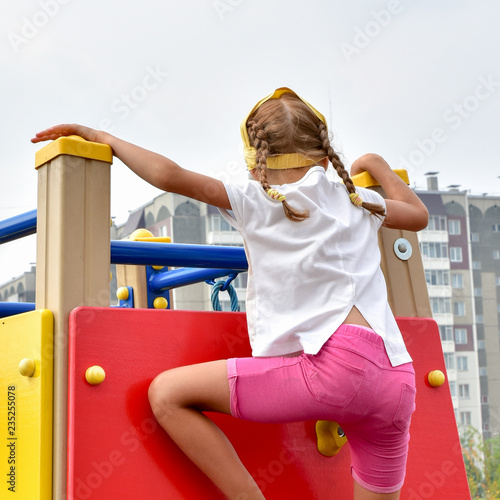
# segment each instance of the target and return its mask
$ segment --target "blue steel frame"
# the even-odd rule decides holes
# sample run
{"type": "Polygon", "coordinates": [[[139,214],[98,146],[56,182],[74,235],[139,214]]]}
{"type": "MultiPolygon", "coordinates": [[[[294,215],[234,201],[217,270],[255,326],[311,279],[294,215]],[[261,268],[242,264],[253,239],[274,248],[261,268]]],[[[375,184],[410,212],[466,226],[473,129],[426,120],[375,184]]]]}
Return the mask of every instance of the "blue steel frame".
{"type": "Polygon", "coordinates": [[[0,244],[15,240],[32,234],[36,233],[37,217],[36,219],[37,210],[33,210],[23,214],[7,219],[0,221],[0,244]]]}
{"type": "MultiPolygon", "coordinates": [[[[172,244],[112,240],[111,245],[111,263],[115,264],[183,267],[174,270],[152,274],[148,281],[148,286],[153,293],[161,293],[174,288],[193,284],[247,271],[248,264],[243,247],[172,244]]],[[[36,233],[36,209],[26,213],[0,222],[0,244],[36,233]]],[[[8,303],[0,303],[0,318],[36,309],[34,303],[8,303]]]]}

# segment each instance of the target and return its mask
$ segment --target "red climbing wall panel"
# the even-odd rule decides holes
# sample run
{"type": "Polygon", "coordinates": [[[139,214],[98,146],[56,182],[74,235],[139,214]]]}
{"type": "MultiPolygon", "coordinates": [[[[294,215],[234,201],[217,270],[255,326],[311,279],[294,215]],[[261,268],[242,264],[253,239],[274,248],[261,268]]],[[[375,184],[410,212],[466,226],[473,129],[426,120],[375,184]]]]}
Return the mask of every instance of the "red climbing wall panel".
{"type": "MultiPolygon", "coordinates": [[[[147,389],[152,379],[160,372],[172,367],[223,358],[250,355],[244,313],[236,313],[80,308],[73,311],[70,321],[70,340],[68,456],[68,499],[94,500],[154,498],[185,499],[219,499],[223,497],[174,445],[154,420],[147,399],[147,389]],[[101,366],[107,375],[103,383],[92,386],[85,379],[85,371],[92,365],[101,366]]],[[[213,418],[233,443],[241,458],[269,500],[291,498],[327,500],[352,499],[352,481],[349,469],[349,448],[347,443],[335,457],[325,458],[317,452],[313,422],[280,425],[243,422],[229,416],[212,414],[213,418]]],[[[424,378],[433,369],[445,370],[437,328],[433,320],[399,319],[417,372],[417,410],[412,423],[412,436],[407,478],[402,499],[467,499],[468,491],[448,385],[437,388],[426,386],[424,378]]]]}

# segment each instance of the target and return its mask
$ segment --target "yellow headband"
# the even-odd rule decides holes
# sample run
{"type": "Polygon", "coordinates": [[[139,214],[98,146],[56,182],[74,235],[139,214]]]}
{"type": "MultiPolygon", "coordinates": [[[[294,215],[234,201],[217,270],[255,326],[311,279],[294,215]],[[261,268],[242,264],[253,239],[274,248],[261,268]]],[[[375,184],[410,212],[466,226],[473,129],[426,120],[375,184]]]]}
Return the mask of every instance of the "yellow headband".
{"type": "MultiPolygon", "coordinates": [[[[240,126],[240,130],[243,141],[243,150],[248,169],[251,170],[256,167],[256,149],[252,145],[251,147],[247,129],[247,123],[248,119],[262,104],[271,99],[277,99],[285,93],[291,93],[303,101],[326,127],[326,121],[323,115],[316,110],[315,108],[289,88],[283,87],[277,89],[271,94],[258,102],[247,115],[240,126]]],[[[287,169],[306,166],[310,166],[316,164],[318,160],[313,160],[297,153],[291,153],[267,158],[267,168],[272,169],[287,169]]]]}

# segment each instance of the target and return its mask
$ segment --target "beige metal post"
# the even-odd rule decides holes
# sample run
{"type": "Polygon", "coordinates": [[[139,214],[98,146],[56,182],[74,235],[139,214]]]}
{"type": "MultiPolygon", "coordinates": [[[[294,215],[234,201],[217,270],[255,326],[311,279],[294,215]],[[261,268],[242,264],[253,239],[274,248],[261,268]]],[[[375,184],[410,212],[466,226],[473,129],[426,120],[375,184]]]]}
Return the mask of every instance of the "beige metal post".
{"type": "Polygon", "coordinates": [[[36,166],[39,178],[37,224],[37,254],[36,309],[49,309],[54,314],[54,404],[53,427],[53,499],[58,500],[67,499],[66,486],[68,331],[68,320],[70,312],[78,306],[109,306],[110,256],[110,165],[113,159],[110,146],[86,142],[82,138],[72,137],[59,139],[40,150],[36,156],[36,166]]]}

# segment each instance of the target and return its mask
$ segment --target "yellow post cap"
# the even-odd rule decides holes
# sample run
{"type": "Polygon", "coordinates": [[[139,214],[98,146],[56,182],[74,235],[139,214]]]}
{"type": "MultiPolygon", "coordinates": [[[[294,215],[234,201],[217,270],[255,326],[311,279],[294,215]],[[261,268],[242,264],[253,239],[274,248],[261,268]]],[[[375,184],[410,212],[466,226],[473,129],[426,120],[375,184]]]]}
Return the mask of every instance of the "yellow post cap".
{"type": "Polygon", "coordinates": [[[443,372],[440,370],[432,370],[428,375],[428,380],[429,384],[433,387],[438,387],[444,384],[445,380],[445,376],[443,372]]]}
{"type": "Polygon", "coordinates": [[[106,162],[111,164],[113,159],[112,149],[109,145],[105,144],[90,142],[78,136],[70,136],[66,137],[61,137],[53,141],[35,153],[35,168],[37,169],[58,156],[63,155],[67,155],[74,156],[106,162]]]}
{"type": "Polygon", "coordinates": [[[35,373],[36,367],[36,363],[34,359],[30,358],[26,358],[22,359],[19,365],[19,372],[22,376],[27,377],[32,377],[35,373]]]}
{"type": "Polygon", "coordinates": [[[95,365],[95,366],[90,367],[86,370],[85,375],[85,377],[88,383],[92,385],[97,385],[103,382],[105,378],[105,372],[103,368],[99,366],[95,365]]]}
{"type": "MultiPolygon", "coordinates": [[[[376,187],[381,185],[372,175],[365,171],[361,173],[353,176],[351,178],[355,186],[365,188],[376,187]]],[[[407,171],[404,169],[395,169],[394,172],[409,186],[409,177],[407,171]]]]}

